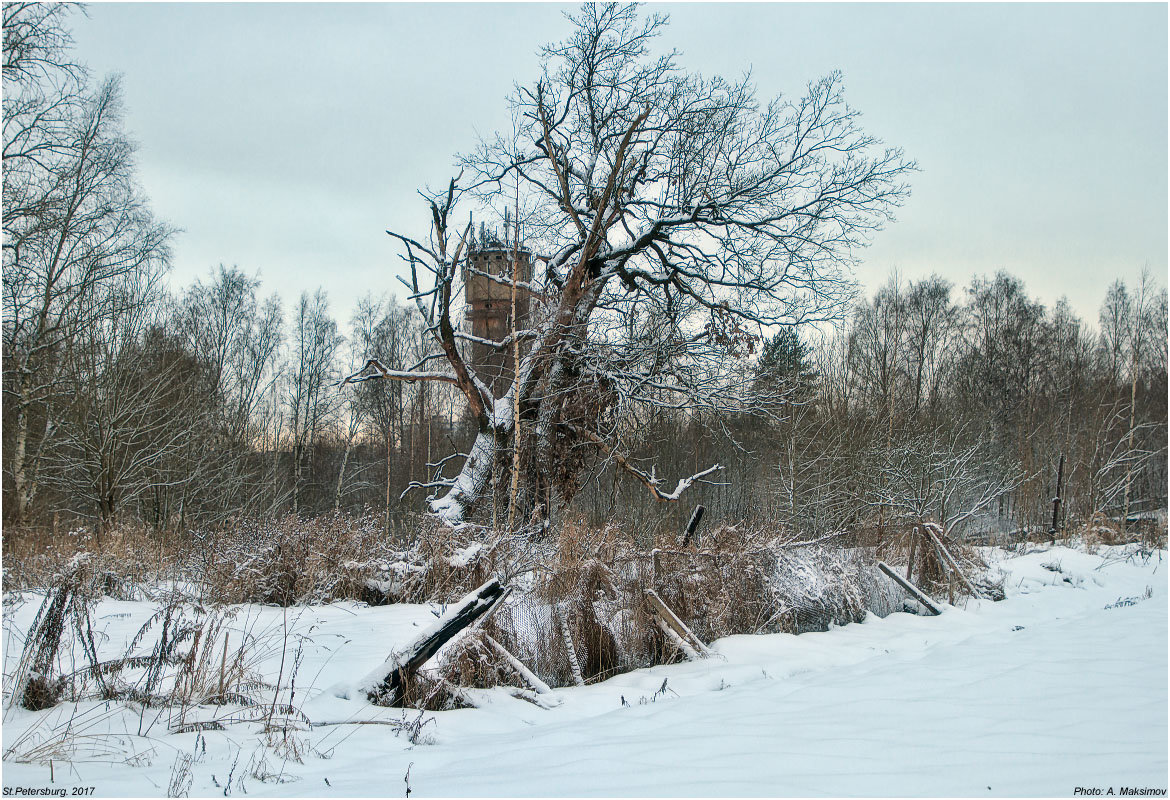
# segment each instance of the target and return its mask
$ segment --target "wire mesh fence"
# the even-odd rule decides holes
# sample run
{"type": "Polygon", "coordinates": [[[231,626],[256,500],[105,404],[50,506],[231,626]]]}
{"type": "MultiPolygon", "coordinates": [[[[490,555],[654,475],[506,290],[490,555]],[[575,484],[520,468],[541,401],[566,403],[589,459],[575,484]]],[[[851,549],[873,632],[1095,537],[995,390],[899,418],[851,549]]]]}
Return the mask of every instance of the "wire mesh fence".
{"type": "Polygon", "coordinates": [[[873,553],[856,549],[811,547],[786,550],[758,549],[735,551],[659,550],[631,553],[605,563],[595,558],[565,570],[542,573],[532,591],[522,594],[491,618],[489,631],[543,680],[554,686],[571,685],[577,671],[587,683],[617,673],[680,659],[682,655],[656,625],[645,592],[652,588],[689,629],[704,643],[732,634],[803,633],[861,621],[868,612],[883,616],[902,608],[902,596],[893,583],[873,569],[873,553]]]}

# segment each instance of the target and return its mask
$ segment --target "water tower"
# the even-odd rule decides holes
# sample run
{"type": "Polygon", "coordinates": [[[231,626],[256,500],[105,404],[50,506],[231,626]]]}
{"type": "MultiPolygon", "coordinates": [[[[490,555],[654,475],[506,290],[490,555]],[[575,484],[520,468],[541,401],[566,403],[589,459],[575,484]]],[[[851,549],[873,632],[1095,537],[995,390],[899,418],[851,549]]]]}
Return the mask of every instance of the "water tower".
{"type": "MultiPolygon", "coordinates": [[[[501,341],[515,330],[523,330],[529,320],[530,298],[528,290],[517,288],[515,326],[512,319],[512,282],[514,270],[519,283],[531,283],[533,276],[533,264],[530,250],[498,239],[482,228],[478,242],[474,242],[463,267],[466,308],[465,331],[481,339],[501,341]]],[[[502,396],[511,384],[514,352],[512,345],[499,349],[474,341],[471,347],[471,360],[477,372],[497,397],[502,396]]]]}

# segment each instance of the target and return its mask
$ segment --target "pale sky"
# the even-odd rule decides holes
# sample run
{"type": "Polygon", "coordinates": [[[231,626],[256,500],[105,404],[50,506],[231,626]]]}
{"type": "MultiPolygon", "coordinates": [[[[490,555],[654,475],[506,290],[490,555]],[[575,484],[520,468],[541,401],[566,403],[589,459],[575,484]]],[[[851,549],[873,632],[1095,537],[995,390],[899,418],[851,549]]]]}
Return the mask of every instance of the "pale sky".
{"type": "MultiPolygon", "coordinates": [[[[428,213],[415,189],[446,184],[456,155],[510,122],[505,98],[515,82],[530,84],[538,75],[537,47],[566,36],[565,4],[246,4],[95,3],[73,20],[79,58],[97,74],[123,73],[128,127],[140,144],[139,175],[157,214],[185,230],[175,242],[173,287],[185,286],[220,262],[261,275],[264,294],[277,290],[288,307],[302,291],[323,287],[344,330],[355,300],[367,291],[404,294],[394,277],[400,263],[385,228],[426,236],[428,213]]],[[[672,17],[659,45],[677,48],[684,68],[736,78],[750,68],[761,98],[799,94],[808,82],[840,68],[849,104],[862,112],[862,127],[918,162],[921,171],[911,176],[913,196],[865,254],[856,276],[869,291],[882,284],[895,266],[908,279],[939,272],[962,288],[975,275],[1007,268],[1047,305],[1066,295],[1081,316],[1093,324],[1107,286],[1118,276],[1132,282],[1146,264],[1163,286],[1167,275],[1167,6],[1163,4],[685,4],[651,4],[672,17]]]]}

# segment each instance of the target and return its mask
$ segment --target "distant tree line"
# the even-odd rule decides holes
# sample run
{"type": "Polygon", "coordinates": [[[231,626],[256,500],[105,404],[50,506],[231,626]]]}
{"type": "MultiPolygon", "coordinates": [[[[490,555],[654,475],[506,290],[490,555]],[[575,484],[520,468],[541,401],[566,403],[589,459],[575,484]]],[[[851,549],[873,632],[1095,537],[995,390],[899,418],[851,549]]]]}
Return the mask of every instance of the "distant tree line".
{"type": "MultiPolygon", "coordinates": [[[[934,520],[949,528],[1046,531],[1051,527],[1059,472],[1061,501],[1056,522],[1060,531],[1099,512],[1117,521],[1165,507],[1167,479],[1167,291],[1156,288],[1146,273],[1135,286],[1116,280],[1105,293],[1096,329],[1077,318],[1064,299],[1049,307],[1028,295],[1021,280],[1001,271],[959,289],[937,275],[908,283],[894,276],[870,298],[858,299],[848,317],[830,330],[782,330],[764,343],[760,358],[746,367],[745,381],[777,382],[787,393],[771,415],[717,421],[660,419],[643,429],[647,442],[687,442],[678,470],[692,457],[727,459],[727,486],[698,488],[694,497],[729,519],[772,519],[804,535],[905,521],[934,520]],[[716,432],[725,426],[743,448],[730,448],[716,432]]],[[[619,493],[597,506],[600,517],[635,500],[619,493]]]]}
{"type": "MultiPolygon", "coordinates": [[[[1166,293],[1144,280],[1135,287],[1118,281],[1107,290],[1096,331],[1077,318],[1063,301],[1049,308],[1029,297],[1019,280],[1003,272],[958,291],[939,276],[906,283],[893,279],[829,330],[784,328],[738,361],[744,383],[776,399],[761,413],[680,412],[656,407],[622,432],[628,450],[665,475],[691,474],[702,464],[721,463],[726,468],[687,497],[721,520],[772,523],[807,536],[912,516],[948,523],[995,519],[998,526],[1048,529],[1060,457],[1064,455],[1060,525],[1101,512],[1118,519],[1165,506],[1167,434],[1166,293]]],[[[61,336],[58,358],[43,358],[32,371],[5,313],[4,389],[9,397],[28,385],[52,385],[53,391],[4,406],[4,505],[7,523],[106,526],[131,519],[168,531],[221,522],[236,515],[374,510],[390,522],[423,509],[428,483],[467,449],[475,427],[461,416],[454,388],[429,383],[371,382],[341,389],[336,383],[372,354],[403,370],[433,354],[416,318],[392,299],[364,298],[343,336],[322,292],[303,295],[288,311],[242,270],[222,267],[175,295],[158,289],[134,298],[147,275],[125,276],[127,300],[104,318],[61,336]]],[[[556,513],[576,515],[596,524],[618,517],[650,527],[666,512],[676,525],[688,511],[657,503],[605,461],[577,477],[573,491],[550,499],[556,513]]]]}

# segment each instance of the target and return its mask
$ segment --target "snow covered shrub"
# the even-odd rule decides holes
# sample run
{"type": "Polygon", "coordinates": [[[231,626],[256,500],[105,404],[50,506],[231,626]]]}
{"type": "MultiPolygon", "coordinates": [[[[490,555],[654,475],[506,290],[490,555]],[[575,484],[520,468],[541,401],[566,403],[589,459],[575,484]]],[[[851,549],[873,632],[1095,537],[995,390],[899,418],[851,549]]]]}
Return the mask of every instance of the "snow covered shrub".
{"type": "Polygon", "coordinates": [[[772,590],[774,607],[782,610],[778,626],[791,634],[827,630],[830,626],[860,622],[869,611],[883,617],[901,608],[901,592],[877,572],[875,552],[864,548],[844,548],[827,545],[806,546],[777,550],[775,568],[769,583],[772,590]]]}
{"type": "Polygon", "coordinates": [[[1082,539],[1086,547],[1091,549],[1103,545],[1111,545],[1118,544],[1122,538],[1121,528],[1104,514],[1098,510],[1089,517],[1077,532],[1082,539]]]}
{"type": "Polygon", "coordinates": [[[462,636],[448,648],[444,648],[440,656],[436,671],[442,679],[455,686],[486,688],[516,682],[516,677],[510,674],[508,669],[500,657],[488,644],[482,630],[474,630],[462,636]]]}
{"type": "Polygon", "coordinates": [[[511,567],[501,556],[504,543],[484,544],[474,538],[475,530],[453,531],[432,518],[417,521],[406,549],[395,545],[384,534],[382,521],[379,517],[337,513],[304,519],[291,515],[275,519],[251,518],[237,520],[220,530],[196,534],[199,573],[210,597],[221,602],[250,602],[283,605],[330,602],[347,599],[378,605],[401,602],[450,602],[458,599],[496,573],[510,574],[511,567]]]}
{"type": "Polygon", "coordinates": [[[773,531],[723,527],[706,535],[703,548],[680,548],[672,537],[661,538],[656,549],[637,548],[626,533],[611,525],[599,531],[572,523],[561,526],[554,541],[545,543],[526,591],[502,607],[484,628],[545,682],[557,686],[603,679],[613,674],[682,658],[657,626],[646,594],[651,588],[703,643],[734,634],[818,631],[860,620],[869,612],[884,616],[902,608],[902,591],[876,570],[877,554],[873,548],[841,547],[836,540],[814,544],[783,540],[773,531]]]}
{"type": "Polygon", "coordinates": [[[380,705],[392,704],[393,706],[414,709],[422,711],[437,711],[473,707],[465,699],[459,687],[449,682],[434,671],[420,670],[403,681],[401,694],[393,698],[391,703],[379,702],[380,705]]]}
{"type": "Polygon", "coordinates": [[[433,711],[470,707],[472,705],[462,688],[490,688],[498,686],[512,686],[519,690],[525,689],[523,681],[488,642],[488,635],[484,630],[476,629],[463,634],[442,650],[434,666],[418,671],[407,680],[401,697],[396,699],[394,704],[415,709],[433,711]]]}
{"type": "Polygon", "coordinates": [[[403,602],[454,602],[479,586],[502,566],[496,563],[496,556],[508,542],[499,539],[486,544],[482,542],[482,532],[470,526],[464,529],[452,530],[437,520],[428,518],[421,521],[415,528],[410,551],[412,562],[420,567],[410,593],[403,598],[403,602]]]}
{"type": "Polygon", "coordinates": [[[520,598],[501,607],[484,628],[543,681],[558,687],[602,678],[657,662],[652,654],[658,638],[644,609],[650,562],[647,552],[637,550],[614,525],[596,531],[576,521],[560,525],[554,540],[531,544],[529,558],[539,565],[531,574],[531,584],[520,598]]]}
{"type": "Polygon", "coordinates": [[[300,518],[292,514],[276,518],[252,517],[238,519],[219,530],[196,533],[194,547],[200,575],[209,597],[219,602],[287,605],[324,602],[342,599],[371,600],[367,581],[377,574],[379,566],[399,561],[400,555],[385,541],[380,520],[374,517],[336,513],[314,518],[300,518]]]}

